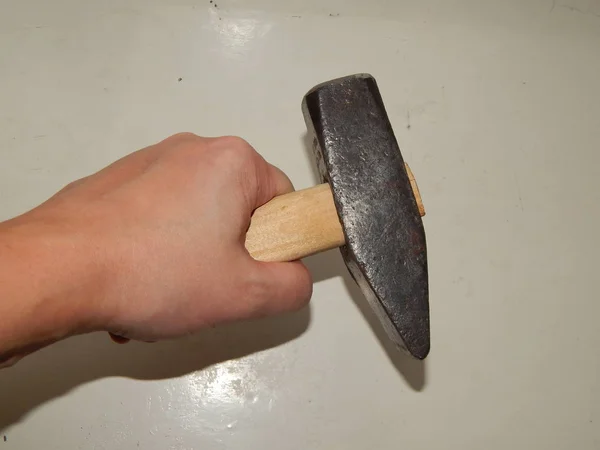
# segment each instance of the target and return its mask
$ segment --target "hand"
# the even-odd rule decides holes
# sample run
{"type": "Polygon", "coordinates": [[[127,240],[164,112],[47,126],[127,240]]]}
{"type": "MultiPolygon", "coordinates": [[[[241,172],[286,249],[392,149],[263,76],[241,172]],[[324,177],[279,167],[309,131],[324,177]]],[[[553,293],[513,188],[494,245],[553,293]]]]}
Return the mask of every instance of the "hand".
{"type": "Polygon", "coordinates": [[[265,316],[298,309],[308,302],[312,291],[311,275],[302,263],[264,263],[253,260],[243,246],[253,210],[276,196],[293,190],[290,181],[280,170],[269,164],[245,141],[235,137],[203,138],[190,134],[179,134],[128,156],[97,173],[69,185],[41,206],[14,221],[16,225],[36,223],[38,230],[50,227],[65,238],[52,240],[68,243],[59,251],[67,261],[71,254],[77,254],[77,266],[86,267],[85,280],[76,294],[63,297],[78,298],[79,326],[84,331],[105,330],[122,337],[150,341],[187,335],[207,326],[228,321],[265,316]]]}

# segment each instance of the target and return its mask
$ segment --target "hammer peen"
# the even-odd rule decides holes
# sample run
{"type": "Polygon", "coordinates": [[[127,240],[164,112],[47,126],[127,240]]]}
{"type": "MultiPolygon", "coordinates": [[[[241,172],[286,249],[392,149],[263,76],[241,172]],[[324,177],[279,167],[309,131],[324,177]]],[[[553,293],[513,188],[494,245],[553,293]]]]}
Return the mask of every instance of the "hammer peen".
{"type": "Polygon", "coordinates": [[[302,109],[323,184],[277,197],[255,211],[246,238],[245,247],[255,259],[263,261],[291,261],[338,247],[352,276],[359,286],[391,339],[398,347],[417,359],[424,359],[430,351],[428,280],[425,234],[421,217],[424,211],[414,177],[404,162],[388,117],[375,79],[367,74],[358,74],[325,82],[311,89],[303,98],[302,109]]]}

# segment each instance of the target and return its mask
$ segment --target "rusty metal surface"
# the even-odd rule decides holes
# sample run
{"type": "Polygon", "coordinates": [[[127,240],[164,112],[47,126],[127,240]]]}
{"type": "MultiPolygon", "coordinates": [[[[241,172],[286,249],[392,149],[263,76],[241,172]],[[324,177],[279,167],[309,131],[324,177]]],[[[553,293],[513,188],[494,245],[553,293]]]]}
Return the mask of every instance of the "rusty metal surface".
{"type": "Polygon", "coordinates": [[[425,232],[399,147],[390,123],[375,79],[368,74],[359,74],[330,81],[316,86],[305,96],[302,107],[309,132],[312,136],[317,164],[324,181],[328,181],[331,185],[337,210],[346,236],[346,245],[340,249],[347,266],[381,321],[389,336],[398,346],[417,359],[426,358],[430,348],[428,281],[425,232]]]}

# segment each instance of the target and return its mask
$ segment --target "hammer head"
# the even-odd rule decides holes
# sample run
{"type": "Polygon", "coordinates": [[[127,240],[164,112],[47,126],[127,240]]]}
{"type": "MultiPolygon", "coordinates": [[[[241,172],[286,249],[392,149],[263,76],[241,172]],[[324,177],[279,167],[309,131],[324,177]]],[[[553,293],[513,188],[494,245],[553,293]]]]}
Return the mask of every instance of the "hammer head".
{"type": "Polygon", "coordinates": [[[318,85],[305,95],[302,107],[308,131],[312,136],[317,165],[324,181],[330,184],[339,218],[346,238],[346,245],[341,248],[342,255],[351,274],[362,290],[392,341],[415,358],[424,360],[430,348],[428,281],[425,234],[421,218],[401,154],[375,79],[368,74],[359,74],[334,80],[318,85]]]}

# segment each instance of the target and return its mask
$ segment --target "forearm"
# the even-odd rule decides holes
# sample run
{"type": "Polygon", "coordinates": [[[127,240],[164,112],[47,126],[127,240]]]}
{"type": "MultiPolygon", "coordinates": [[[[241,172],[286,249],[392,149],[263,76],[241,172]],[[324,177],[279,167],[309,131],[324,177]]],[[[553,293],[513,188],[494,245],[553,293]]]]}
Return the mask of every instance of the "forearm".
{"type": "Polygon", "coordinates": [[[252,259],[244,244],[252,212],[273,198],[293,190],[291,182],[280,170],[269,164],[245,141],[236,137],[204,138],[184,132],[131,154],[98,172],[68,185],[46,202],[23,216],[0,225],[0,364],[70,335],[102,330],[123,338],[150,341],[186,336],[209,325],[297,310],[309,301],[312,290],[311,273],[300,263],[264,263],[252,259]]]}
{"type": "Polygon", "coordinates": [[[18,219],[0,224],[0,365],[10,365],[23,356],[39,348],[71,335],[92,330],[95,326],[92,311],[102,285],[99,267],[94,267],[94,259],[89,256],[89,243],[69,232],[59,225],[45,224],[35,220],[18,219]]]}

